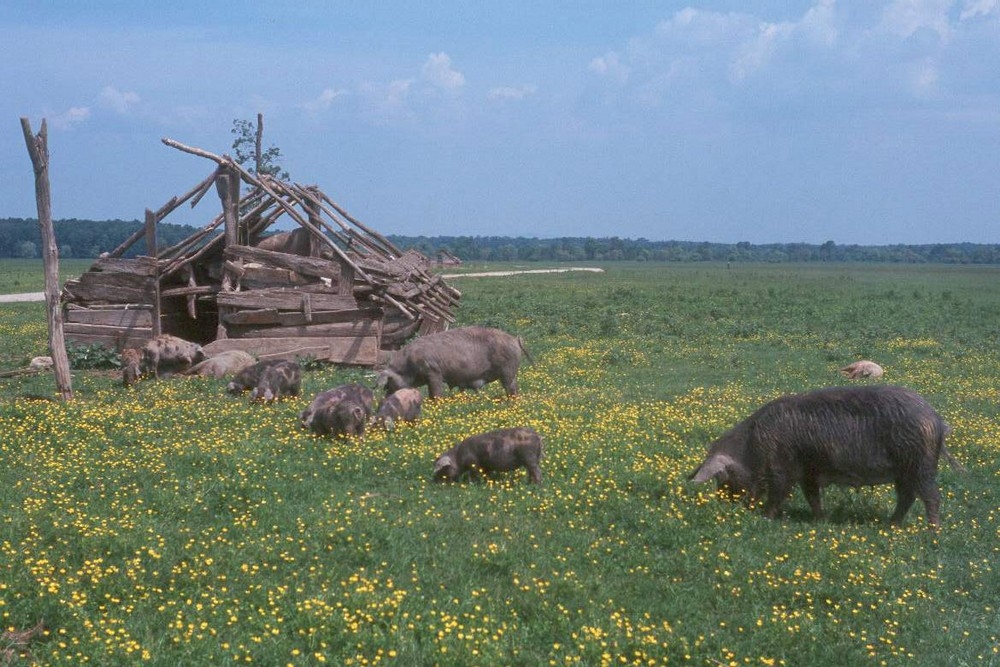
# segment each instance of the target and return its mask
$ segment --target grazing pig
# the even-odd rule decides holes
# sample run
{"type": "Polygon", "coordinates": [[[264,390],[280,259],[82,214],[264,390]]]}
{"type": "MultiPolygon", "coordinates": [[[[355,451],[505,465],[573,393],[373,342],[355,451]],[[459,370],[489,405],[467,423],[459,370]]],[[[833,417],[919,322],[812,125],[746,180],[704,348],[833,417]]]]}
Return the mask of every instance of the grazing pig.
{"type": "Polygon", "coordinates": [[[436,481],[457,481],[464,473],[469,473],[470,477],[476,479],[481,474],[514,470],[520,467],[526,467],[530,481],[537,484],[541,483],[540,461],[543,454],[542,439],[536,431],[528,427],[518,427],[496,430],[472,436],[462,441],[436,459],[434,467],[434,477],[436,481]]]}
{"type": "Polygon", "coordinates": [[[374,397],[370,389],[360,384],[347,384],[319,393],[314,399],[308,408],[299,415],[301,425],[320,435],[363,435],[366,424],[371,417],[374,397]]]}
{"type": "Polygon", "coordinates": [[[376,423],[384,428],[391,430],[397,421],[415,421],[420,414],[423,398],[419,389],[411,388],[401,388],[383,399],[378,409],[375,419],[376,423]]]}
{"type": "Polygon", "coordinates": [[[500,380],[509,397],[518,394],[516,377],[522,354],[527,355],[522,339],[497,329],[473,326],[454,329],[420,337],[392,354],[385,369],[379,374],[378,385],[384,387],[386,396],[402,388],[428,386],[430,398],[437,398],[443,394],[445,384],[452,388],[477,389],[494,380],[500,380]]]}
{"type": "Polygon", "coordinates": [[[861,360],[852,363],[845,367],[840,369],[841,374],[848,379],[857,379],[870,377],[873,378],[880,378],[883,374],[883,368],[878,364],[872,361],[866,360],[861,360]]]}
{"type": "Polygon", "coordinates": [[[134,348],[126,348],[121,351],[121,358],[120,362],[122,370],[122,376],[123,386],[128,387],[136,383],[140,378],[142,371],[142,360],[143,356],[141,350],[134,348]]]}
{"type": "Polygon", "coordinates": [[[30,370],[38,372],[50,370],[53,366],[54,362],[51,356],[36,356],[31,359],[29,365],[30,370]]]}
{"type": "Polygon", "coordinates": [[[259,384],[262,375],[265,369],[278,362],[275,360],[264,360],[258,362],[239,371],[233,379],[227,384],[227,392],[231,394],[237,395],[254,388],[259,384]]]}
{"type": "Polygon", "coordinates": [[[169,334],[161,334],[146,343],[143,349],[143,362],[146,370],[152,370],[154,377],[158,377],[161,371],[168,375],[174,372],[182,372],[204,359],[205,357],[202,347],[196,343],[191,342],[169,334]]]}
{"type": "Polygon", "coordinates": [[[829,388],[778,398],[764,405],[710,445],[706,460],[688,478],[699,483],[715,478],[720,486],[736,493],[746,492],[752,501],[766,492],[765,517],[776,518],[793,486],[799,483],[815,516],[822,516],[821,489],[828,484],[857,486],[894,483],[898,500],[891,522],[901,523],[917,495],[923,502],[928,523],[938,526],[940,495],[935,481],[939,456],[943,453],[954,469],[958,464],[943,446],[949,428],[924,398],[909,389],[886,385],[829,388]]]}
{"type": "Polygon", "coordinates": [[[244,369],[254,364],[254,358],[247,352],[240,350],[228,350],[219,353],[196,364],[186,371],[185,375],[197,375],[218,378],[239,373],[244,369]]]}
{"type": "Polygon", "coordinates": [[[263,369],[256,387],[251,391],[250,400],[254,401],[259,399],[265,402],[270,402],[285,396],[298,396],[301,388],[301,368],[296,362],[282,360],[274,362],[263,369]]]}

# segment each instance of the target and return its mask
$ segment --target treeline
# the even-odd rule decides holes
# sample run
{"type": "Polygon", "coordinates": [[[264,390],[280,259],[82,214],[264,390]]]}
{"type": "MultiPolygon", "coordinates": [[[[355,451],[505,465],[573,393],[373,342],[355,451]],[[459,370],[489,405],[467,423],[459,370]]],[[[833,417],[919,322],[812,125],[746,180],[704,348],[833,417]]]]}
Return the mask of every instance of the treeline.
{"type": "Polygon", "coordinates": [[[853,244],[839,245],[831,241],[820,244],[793,243],[755,244],[743,242],[733,244],[677,241],[652,241],[645,239],[570,237],[551,239],[499,237],[388,236],[397,246],[415,248],[432,258],[442,251],[450,253],[465,261],[618,261],[667,261],[686,262],[709,261],[742,262],[870,262],[1000,264],[1000,244],[951,243],[947,244],[866,246],[853,244]]]}
{"type": "MultiPolygon", "coordinates": [[[[97,221],[73,219],[53,220],[54,232],[60,256],[68,258],[96,258],[100,253],[112,251],[144,225],[137,220],[127,221],[119,220],[97,221]]],[[[37,258],[41,256],[41,234],[37,219],[0,218],[0,257],[11,258],[37,258]]],[[[193,234],[198,229],[188,225],[183,226],[163,223],[158,226],[157,243],[162,247],[173,245],[193,234]]],[[[146,254],[145,238],[138,240],[125,254],[126,258],[146,254]]]]}
{"type": "MultiPolygon", "coordinates": [[[[1000,264],[1000,244],[950,243],[946,244],[865,246],[854,244],[840,245],[830,241],[820,244],[794,243],[754,244],[745,241],[734,244],[678,241],[652,241],[645,239],[566,237],[550,239],[492,236],[414,236],[388,235],[392,242],[401,248],[415,248],[432,258],[446,252],[464,261],[660,261],[683,262],[712,261],[743,262],[886,262],[911,263],[1000,264]]],[[[92,258],[114,249],[143,225],[138,220],[126,221],[119,220],[99,221],[70,219],[53,221],[61,257],[92,258]]],[[[40,258],[40,231],[36,219],[0,218],[0,257],[40,258]]],[[[161,223],[158,227],[158,244],[162,247],[174,245],[197,231],[196,227],[161,223]]],[[[145,241],[141,238],[125,255],[131,257],[145,253],[145,241]]]]}

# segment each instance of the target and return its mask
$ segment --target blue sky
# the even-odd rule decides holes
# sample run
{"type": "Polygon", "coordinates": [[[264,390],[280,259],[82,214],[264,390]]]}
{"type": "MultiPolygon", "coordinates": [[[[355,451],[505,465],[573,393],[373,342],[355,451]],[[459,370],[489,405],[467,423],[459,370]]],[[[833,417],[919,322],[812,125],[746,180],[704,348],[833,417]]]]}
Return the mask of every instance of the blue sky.
{"type": "MultiPolygon", "coordinates": [[[[647,1],[325,2],[11,2],[1,3],[0,116],[8,121],[0,137],[0,217],[35,216],[32,170],[17,118],[48,119],[54,217],[138,219],[207,176],[212,164],[162,145],[164,136],[220,154],[230,151],[232,120],[265,114],[265,143],[279,146],[293,181],[319,186],[358,218],[384,233],[437,235],[600,236],[723,242],[901,243],[1000,242],[1000,0],[647,1]]],[[[201,225],[218,213],[218,202],[206,197],[196,208],[177,211],[167,221],[201,225]]]]}

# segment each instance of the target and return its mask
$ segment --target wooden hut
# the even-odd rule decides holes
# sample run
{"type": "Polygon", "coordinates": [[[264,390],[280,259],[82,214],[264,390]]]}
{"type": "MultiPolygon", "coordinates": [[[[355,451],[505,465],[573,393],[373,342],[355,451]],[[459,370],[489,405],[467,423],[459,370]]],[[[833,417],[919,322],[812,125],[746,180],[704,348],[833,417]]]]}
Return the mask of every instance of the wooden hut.
{"type": "Polygon", "coordinates": [[[215,171],[187,193],[171,199],[157,211],[146,210],[145,226],[114,250],[99,258],[79,279],[66,281],[62,294],[66,340],[71,342],[103,345],[117,350],[138,346],[164,332],[201,343],[209,355],[228,349],[241,349],[262,358],[310,358],[344,364],[376,365],[380,349],[395,349],[413,334],[443,330],[454,320],[453,309],[459,304],[460,292],[429,271],[430,261],[416,250],[402,251],[384,237],[351,216],[317,187],[285,182],[265,175],[253,175],[231,159],[164,139],[167,145],[214,161],[215,171]],[[156,238],[157,224],[185,202],[195,205],[215,186],[223,207],[213,220],[179,244],[159,250],[156,238]],[[147,255],[127,260],[122,254],[144,237],[147,255]],[[292,230],[268,235],[269,228],[280,219],[291,220],[292,230]]]}

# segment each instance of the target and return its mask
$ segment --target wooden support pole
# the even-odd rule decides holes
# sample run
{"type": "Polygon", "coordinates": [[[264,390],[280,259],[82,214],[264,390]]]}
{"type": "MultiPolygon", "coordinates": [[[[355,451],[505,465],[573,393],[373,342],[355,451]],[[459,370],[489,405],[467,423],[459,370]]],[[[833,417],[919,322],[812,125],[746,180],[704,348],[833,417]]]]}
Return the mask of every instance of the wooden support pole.
{"type": "Polygon", "coordinates": [[[154,294],[152,333],[154,337],[161,335],[161,317],[162,313],[160,293],[161,291],[159,262],[156,261],[157,253],[156,226],[158,221],[155,213],[147,208],[145,212],[145,234],[147,254],[154,262],[154,294]]]}
{"type": "Polygon", "coordinates": [[[33,134],[28,117],[20,120],[28,152],[32,162],[35,176],[36,203],[41,231],[45,281],[45,294],[48,312],[49,344],[50,353],[53,359],[54,373],[58,392],[63,401],[72,400],[73,396],[69,362],[65,344],[62,309],[60,301],[58,253],[52,220],[49,175],[49,156],[47,146],[47,124],[43,118],[38,136],[33,134]]]}

